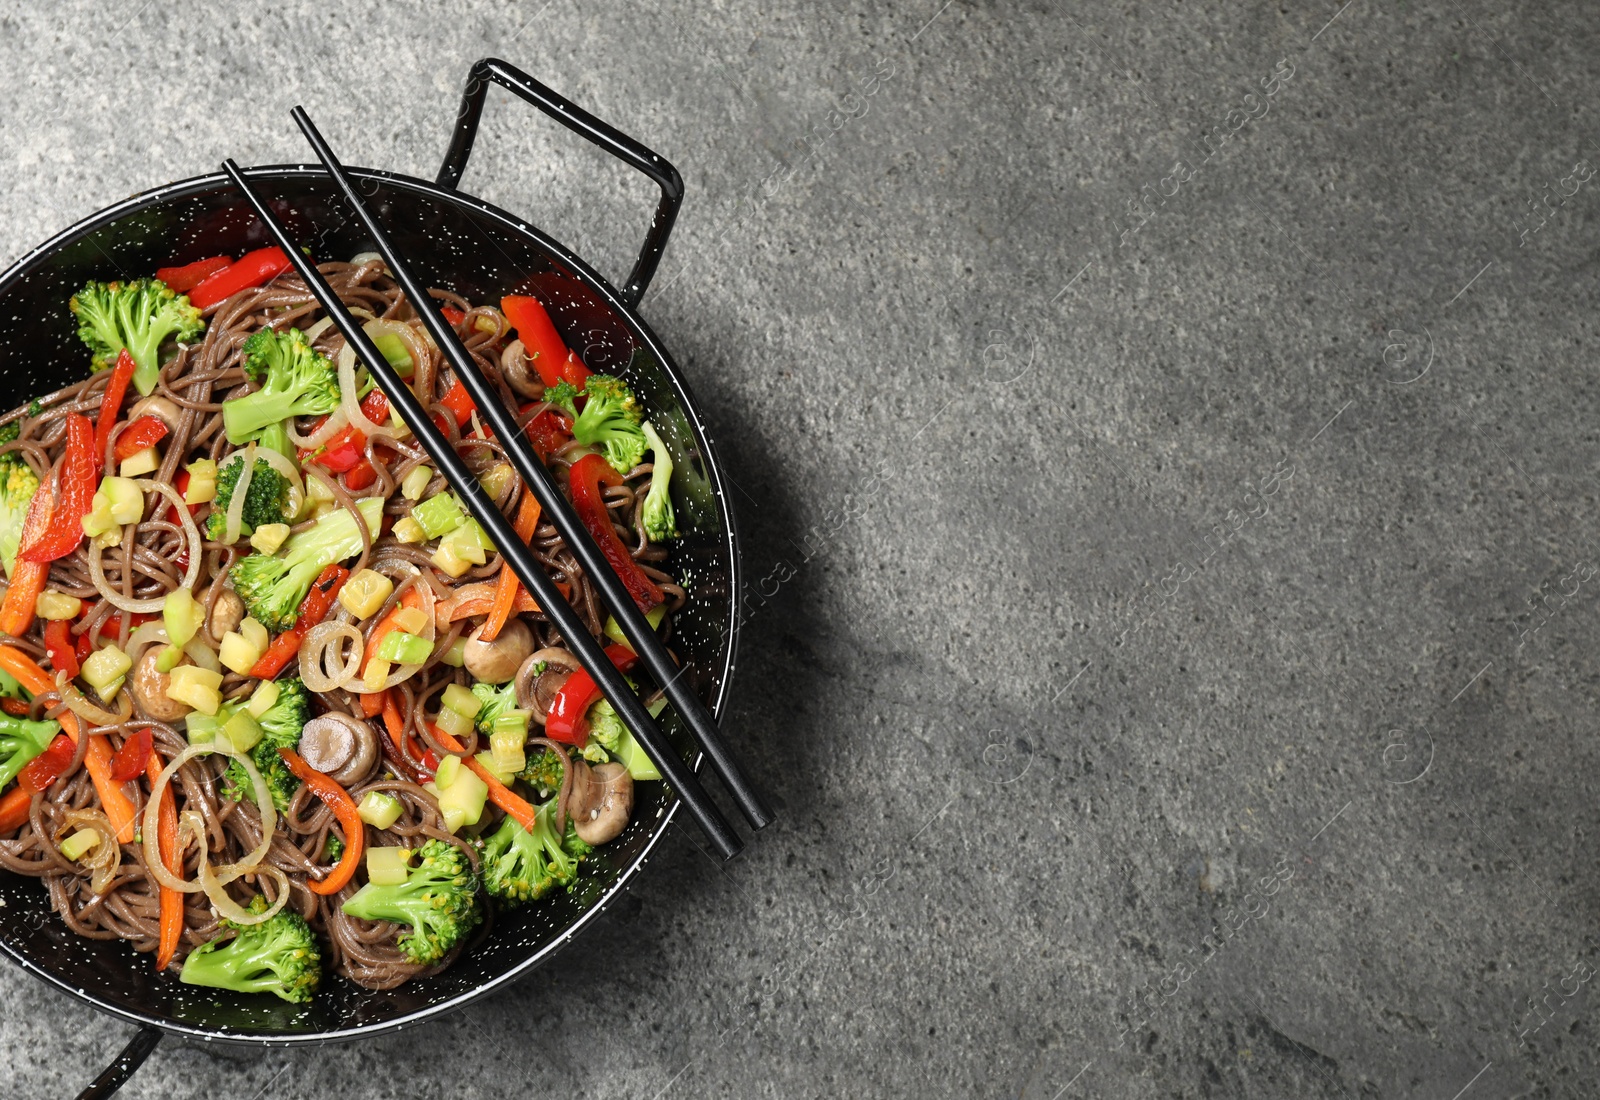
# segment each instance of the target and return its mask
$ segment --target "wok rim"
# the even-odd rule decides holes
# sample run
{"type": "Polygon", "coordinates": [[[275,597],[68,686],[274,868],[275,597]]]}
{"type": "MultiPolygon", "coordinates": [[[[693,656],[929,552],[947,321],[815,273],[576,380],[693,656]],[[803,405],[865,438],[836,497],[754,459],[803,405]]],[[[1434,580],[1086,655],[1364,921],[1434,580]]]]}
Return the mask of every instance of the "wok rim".
{"type": "MultiPolygon", "coordinates": [[[[713,719],[720,719],[727,705],[737,656],[740,626],[741,560],[737,522],[714,441],[681,370],[635,307],[629,306],[609,282],[569,248],[526,220],[482,199],[419,178],[379,169],[346,167],[352,178],[373,180],[389,188],[448,202],[491,218],[507,230],[529,237],[592,289],[624,321],[636,339],[656,356],[693,429],[724,525],[723,543],[728,556],[730,601],[725,633],[726,643],[713,697],[707,703],[713,719]]],[[[672,791],[641,849],[603,894],[557,938],[524,960],[456,996],[388,1020],[345,1028],[297,1033],[252,1033],[246,1030],[222,1030],[174,1021],[107,1001],[38,965],[23,951],[0,939],[0,952],[42,982],[103,1013],[141,1027],[205,1042],[255,1047],[289,1047],[348,1042],[393,1033],[435,1017],[455,1011],[517,982],[565,947],[627,889],[669,828],[682,802],[672,791]]],[[[128,216],[170,202],[234,186],[225,174],[216,172],[178,180],[139,192],[90,214],[26,252],[0,274],[0,295],[69,245],[128,216]]],[[[320,165],[300,164],[261,165],[242,170],[251,181],[330,178],[320,165]]],[[[689,767],[699,774],[705,755],[697,750],[689,767]]]]}

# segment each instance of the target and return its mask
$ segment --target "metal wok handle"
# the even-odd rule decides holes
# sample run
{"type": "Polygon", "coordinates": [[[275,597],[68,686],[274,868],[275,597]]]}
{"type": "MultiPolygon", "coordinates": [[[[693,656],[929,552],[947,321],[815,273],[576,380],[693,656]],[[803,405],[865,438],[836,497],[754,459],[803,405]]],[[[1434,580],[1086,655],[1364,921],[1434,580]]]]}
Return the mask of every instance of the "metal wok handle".
{"type": "Polygon", "coordinates": [[[442,188],[455,190],[465,170],[477,134],[489,82],[497,83],[567,127],[656,181],[662,196],[638,259],[619,294],[631,308],[637,306],[655,272],[677,216],[683,193],[683,182],[675,167],[644,145],[573,104],[512,65],[495,58],[484,58],[473,64],[463,96],[452,140],[435,181],[442,188]]]}
{"type": "Polygon", "coordinates": [[[115,1094],[132,1076],[152,1053],[162,1037],[162,1033],[158,1028],[142,1027],[114,1060],[86,1089],[79,1094],[77,1100],[105,1100],[115,1094]]]}

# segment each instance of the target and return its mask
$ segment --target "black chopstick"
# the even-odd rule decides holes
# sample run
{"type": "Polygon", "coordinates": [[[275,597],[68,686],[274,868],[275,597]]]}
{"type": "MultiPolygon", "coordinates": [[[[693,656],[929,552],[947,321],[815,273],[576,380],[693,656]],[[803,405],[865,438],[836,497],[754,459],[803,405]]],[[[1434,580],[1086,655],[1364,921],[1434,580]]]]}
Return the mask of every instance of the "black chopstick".
{"type": "Polygon", "coordinates": [[[772,812],[747,779],[725,742],[715,721],[679,668],[562,494],[548,470],[533,452],[522,431],[420,281],[393,248],[385,232],[302,107],[296,106],[290,114],[357,214],[435,342],[444,353],[525,482],[534,490],[542,507],[597,588],[647,670],[664,691],[751,827],[759,829],[772,821],[772,812]]]}
{"type": "MultiPolygon", "coordinates": [[[[712,847],[726,860],[741,851],[742,841],[670,744],[531,551],[488,495],[447,438],[434,425],[420,401],[390,365],[290,233],[268,204],[255,193],[232,158],[223,162],[223,170],[245,196],[389,400],[520,579],[558,630],[702,829],[712,847]]],[[[412,304],[423,314],[422,297],[411,296],[412,304]]],[[[348,188],[348,181],[338,174],[334,177],[348,188]]],[[[509,436],[497,427],[501,439],[509,436]]]]}

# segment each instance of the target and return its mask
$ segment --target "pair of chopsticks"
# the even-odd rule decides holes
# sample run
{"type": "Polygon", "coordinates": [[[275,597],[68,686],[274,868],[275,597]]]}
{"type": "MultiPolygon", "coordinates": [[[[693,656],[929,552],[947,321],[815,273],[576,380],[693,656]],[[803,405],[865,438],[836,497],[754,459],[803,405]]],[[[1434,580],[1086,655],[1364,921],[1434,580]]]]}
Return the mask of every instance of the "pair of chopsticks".
{"type": "MultiPolygon", "coordinates": [[[[712,848],[725,860],[740,852],[743,843],[691,770],[674,751],[657,724],[532,553],[487,494],[446,437],[434,425],[416,395],[396,373],[266,201],[256,194],[231,157],[221,167],[244,195],[386,396],[551,621],[701,828],[712,848]]],[[[520,428],[422,284],[399,254],[304,109],[296,106],[291,115],[371,237],[391,272],[526,484],[590,578],[649,673],[662,688],[750,825],[760,829],[773,815],[735,762],[713,719],[523,435],[520,428]]]]}

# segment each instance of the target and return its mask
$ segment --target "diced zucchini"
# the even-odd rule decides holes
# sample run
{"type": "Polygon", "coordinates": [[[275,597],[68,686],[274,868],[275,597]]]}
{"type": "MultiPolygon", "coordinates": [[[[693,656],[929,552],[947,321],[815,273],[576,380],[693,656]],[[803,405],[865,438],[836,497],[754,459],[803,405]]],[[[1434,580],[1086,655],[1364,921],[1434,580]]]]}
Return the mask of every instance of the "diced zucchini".
{"type": "Polygon", "coordinates": [[[275,705],[281,692],[281,688],[277,682],[272,680],[262,680],[246,704],[246,709],[255,717],[259,719],[275,705]]]}
{"type": "Polygon", "coordinates": [[[254,716],[246,708],[236,712],[224,723],[221,733],[237,752],[247,752],[258,743],[263,734],[261,727],[254,716]]]}
{"type": "Polygon", "coordinates": [[[125,676],[132,666],[131,657],[115,645],[108,645],[97,650],[82,662],[81,677],[98,691],[104,699],[115,693],[109,690],[111,684],[125,676]]]}
{"type": "Polygon", "coordinates": [[[101,842],[100,834],[95,829],[80,829],[64,840],[59,847],[61,854],[68,860],[76,861],[86,854],[101,842]]]}
{"type": "MultiPolygon", "coordinates": [[[[614,642],[631,650],[634,649],[614,616],[608,616],[604,628],[604,634],[614,642]]],[[[645,613],[646,620],[653,629],[658,629],[666,614],[666,604],[658,604],[645,613]]]]}
{"type": "Polygon", "coordinates": [[[470,735],[473,729],[473,724],[472,720],[447,707],[442,707],[435,719],[435,723],[440,729],[456,738],[464,738],[470,735]]]}
{"type": "Polygon", "coordinates": [[[468,719],[475,717],[482,706],[482,701],[470,690],[462,685],[451,683],[444,689],[440,699],[441,705],[468,719]]]}
{"type": "Polygon", "coordinates": [[[491,499],[497,499],[507,491],[516,478],[515,470],[506,462],[497,462],[479,477],[480,484],[491,499]]]}
{"type": "Polygon", "coordinates": [[[290,525],[283,523],[271,523],[257,527],[250,537],[249,541],[252,548],[261,553],[270,555],[276,552],[288,538],[291,532],[290,525]]]}
{"type": "Polygon", "coordinates": [[[493,771],[500,772],[506,771],[517,772],[526,766],[525,746],[526,731],[503,731],[497,728],[492,731],[490,738],[490,752],[495,764],[493,771]]]}
{"type": "Polygon", "coordinates": [[[220,688],[223,673],[207,670],[195,665],[180,665],[172,670],[166,694],[169,699],[188,705],[205,715],[216,715],[221,703],[220,688]]]}
{"type": "Polygon", "coordinates": [[[488,794],[488,786],[478,775],[463,766],[448,787],[443,787],[439,799],[441,811],[453,833],[464,825],[476,824],[481,818],[488,794]],[[456,819],[460,824],[449,825],[456,819]]]}
{"type": "Polygon", "coordinates": [[[261,658],[263,651],[255,646],[238,631],[228,631],[222,638],[219,650],[219,659],[223,666],[234,672],[242,674],[248,673],[261,658]]]}
{"type": "Polygon", "coordinates": [[[461,558],[449,545],[441,545],[437,551],[431,556],[431,562],[442,571],[453,578],[459,578],[472,568],[473,562],[461,558]]]}
{"type": "Polygon", "coordinates": [[[492,774],[503,784],[509,785],[516,777],[518,769],[503,771],[497,770],[492,751],[483,751],[475,754],[474,758],[484,769],[492,774]]]}
{"type": "Polygon", "coordinates": [[[75,619],[82,611],[82,599],[57,592],[48,590],[38,596],[35,607],[37,615],[41,618],[54,621],[75,619]]]}
{"type": "Polygon", "coordinates": [[[183,647],[197,634],[205,619],[205,607],[194,598],[190,589],[179,587],[168,593],[163,603],[163,619],[169,639],[174,646],[183,647]]]}
{"type": "Polygon", "coordinates": [[[366,859],[368,881],[374,885],[383,886],[392,886],[404,883],[408,877],[408,864],[409,850],[393,846],[376,846],[368,849],[366,859]]]}
{"type": "Polygon", "coordinates": [[[435,775],[434,782],[442,793],[451,787],[462,772],[462,761],[459,756],[451,755],[446,755],[441,761],[435,775]]]}
{"type": "Polygon", "coordinates": [[[528,733],[530,718],[530,712],[522,709],[510,709],[496,716],[491,725],[491,734],[497,734],[505,736],[518,735],[525,739],[528,733]]]}
{"type": "Polygon", "coordinates": [[[183,651],[179,646],[168,645],[162,647],[155,660],[156,671],[163,673],[169,673],[178,666],[183,656],[183,651]]]}
{"type": "Polygon", "coordinates": [[[201,459],[187,465],[186,469],[190,476],[190,481],[184,492],[184,500],[187,505],[197,505],[210,502],[215,499],[218,473],[217,463],[211,459],[201,459]]]}
{"type": "Polygon", "coordinates": [[[464,654],[466,638],[458,638],[440,658],[441,663],[456,668],[464,667],[464,654]]]}
{"type": "Polygon", "coordinates": [[[157,447],[151,446],[134,453],[120,463],[119,473],[122,478],[134,478],[156,471],[161,463],[161,456],[157,447]]]}
{"type": "Polygon", "coordinates": [[[358,814],[365,823],[381,830],[387,829],[397,821],[403,812],[403,806],[397,798],[383,791],[369,791],[362,799],[358,806],[358,814]]]}
{"type": "Polygon", "coordinates": [[[393,534],[399,542],[407,544],[417,544],[427,541],[426,532],[418,522],[408,516],[396,521],[392,529],[393,534]]]}

